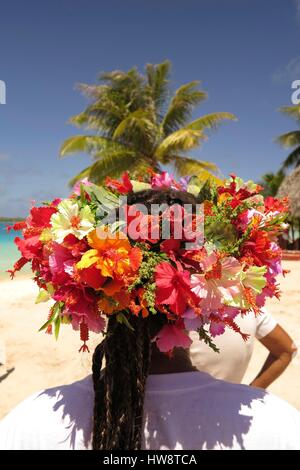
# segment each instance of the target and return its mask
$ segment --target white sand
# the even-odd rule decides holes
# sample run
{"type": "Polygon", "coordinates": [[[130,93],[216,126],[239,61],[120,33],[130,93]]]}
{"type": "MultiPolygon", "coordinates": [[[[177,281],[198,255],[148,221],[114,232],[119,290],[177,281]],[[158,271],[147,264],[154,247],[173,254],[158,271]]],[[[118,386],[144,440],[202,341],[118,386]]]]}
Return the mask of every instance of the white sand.
{"type": "MultiPolygon", "coordinates": [[[[17,279],[13,281],[7,280],[0,280],[0,341],[4,342],[6,347],[6,369],[15,367],[14,371],[4,380],[0,384],[0,419],[15,405],[30,394],[44,388],[62,384],[70,383],[89,374],[91,370],[91,354],[79,354],[78,350],[81,344],[78,332],[74,332],[69,326],[62,326],[59,341],[55,341],[54,337],[37,332],[40,326],[46,321],[49,304],[34,304],[37,288],[29,278],[17,279]]],[[[285,262],[285,268],[293,270],[282,282],[283,295],[281,302],[275,300],[269,301],[269,308],[276,318],[295,340],[300,348],[300,262],[285,262]]],[[[300,410],[300,360],[297,356],[287,371],[270,387],[271,391],[290,402],[300,410]]],[[[244,383],[249,382],[256,374],[262,366],[266,353],[263,347],[258,342],[244,383]]],[[[98,336],[92,334],[90,342],[91,351],[102,338],[98,336]]],[[[6,371],[0,366],[0,376],[6,371]]]]}

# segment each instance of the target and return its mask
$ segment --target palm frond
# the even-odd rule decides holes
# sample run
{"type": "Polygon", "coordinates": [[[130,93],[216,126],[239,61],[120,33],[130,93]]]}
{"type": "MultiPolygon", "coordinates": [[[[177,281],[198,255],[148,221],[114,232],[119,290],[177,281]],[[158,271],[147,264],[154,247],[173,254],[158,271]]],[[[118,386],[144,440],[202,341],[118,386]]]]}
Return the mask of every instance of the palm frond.
{"type": "Polygon", "coordinates": [[[108,140],[106,137],[94,135],[77,135],[69,138],[65,140],[60,149],[60,156],[63,157],[70,154],[77,153],[85,152],[91,154],[95,153],[99,148],[99,147],[107,145],[108,140]]]}
{"type": "Polygon", "coordinates": [[[109,89],[106,85],[94,85],[81,83],[77,83],[75,88],[77,89],[88,98],[92,100],[97,100],[104,93],[109,89]]]}
{"type": "Polygon", "coordinates": [[[290,153],[283,163],[281,168],[284,170],[290,167],[296,167],[300,165],[300,146],[297,147],[297,148],[290,153]]]}
{"type": "Polygon", "coordinates": [[[275,197],[281,184],[283,181],[286,175],[283,169],[280,169],[277,173],[269,172],[271,173],[266,173],[262,175],[261,179],[258,184],[259,184],[264,188],[262,192],[263,196],[265,197],[270,196],[275,197]]]}
{"type": "Polygon", "coordinates": [[[200,82],[196,81],[193,81],[178,88],[175,94],[171,100],[169,107],[163,119],[162,123],[162,127],[164,135],[168,135],[173,132],[186,123],[187,119],[191,116],[193,108],[202,101],[206,99],[208,95],[204,92],[199,90],[198,89],[200,82]]]}
{"type": "Polygon", "coordinates": [[[81,113],[73,116],[69,119],[69,123],[74,125],[79,128],[82,128],[92,130],[96,130],[98,131],[102,129],[105,130],[106,126],[102,119],[99,118],[95,116],[91,115],[90,115],[85,111],[81,113]]]}
{"type": "MultiPolygon", "coordinates": [[[[218,184],[222,184],[222,179],[211,172],[211,168],[209,168],[207,164],[209,162],[204,162],[187,157],[177,156],[173,156],[173,162],[174,166],[179,176],[189,176],[194,175],[198,177],[201,181],[205,181],[209,180],[213,181],[218,184]]],[[[214,171],[218,168],[215,165],[214,171]]]]}
{"type": "Polygon", "coordinates": [[[231,120],[235,121],[237,120],[236,116],[231,113],[225,112],[215,112],[217,113],[213,113],[205,115],[191,122],[185,126],[187,128],[197,130],[203,130],[207,129],[212,130],[216,130],[219,126],[224,120],[231,120]]]}
{"type": "Polygon", "coordinates": [[[76,182],[85,178],[89,178],[91,166],[89,166],[83,170],[78,174],[74,176],[70,181],[69,179],[68,186],[72,188],[76,183],[76,182]]]}
{"type": "Polygon", "coordinates": [[[300,145],[300,131],[293,131],[286,133],[279,136],[276,140],[277,143],[286,148],[292,148],[296,146],[300,145]]]}
{"type": "Polygon", "coordinates": [[[115,152],[113,153],[109,153],[104,156],[96,161],[90,168],[89,178],[93,182],[97,184],[101,183],[105,180],[106,176],[115,177],[119,177],[124,171],[128,171],[135,174],[138,170],[143,168],[142,172],[149,167],[149,162],[145,161],[142,157],[136,155],[134,152],[130,153],[124,154],[124,152],[115,152]]]}
{"type": "Polygon", "coordinates": [[[155,152],[156,157],[162,162],[165,158],[171,155],[175,152],[183,152],[194,148],[200,145],[200,141],[207,138],[201,130],[196,130],[183,128],[170,134],[160,143],[155,152]]]}
{"type": "Polygon", "coordinates": [[[171,66],[170,61],[167,60],[159,64],[146,64],[146,74],[148,85],[152,99],[153,99],[157,113],[157,115],[164,104],[168,94],[169,76],[171,66]]]}
{"type": "Polygon", "coordinates": [[[300,121],[300,105],[294,105],[292,106],[284,106],[280,108],[280,111],[285,114],[293,118],[297,121],[300,121]]]}
{"type": "Polygon", "coordinates": [[[153,117],[150,111],[142,109],[140,109],[131,113],[123,119],[114,131],[113,135],[113,139],[118,139],[123,138],[133,144],[137,142],[145,145],[150,142],[154,139],[157,132],[157,127],[153,121],[153,117]]]}

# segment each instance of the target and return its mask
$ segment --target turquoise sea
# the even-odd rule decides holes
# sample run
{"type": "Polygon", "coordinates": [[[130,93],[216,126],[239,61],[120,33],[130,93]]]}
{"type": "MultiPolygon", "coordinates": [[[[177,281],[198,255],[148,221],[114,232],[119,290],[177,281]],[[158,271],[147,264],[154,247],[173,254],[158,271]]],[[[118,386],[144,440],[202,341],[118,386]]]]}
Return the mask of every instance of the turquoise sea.
{"type": "MultiPolygon", "coordinates": [[[[14,239],[16,236],[20,236],[20,233],[13,231],[12,230],[9,234],[6,229],[7,225],[13,225],[9,222],[0,222],[0,278],[9,278],[9,274],[5,272],[7,269],[11,269],[14,263],[20,258],[20,254],[17,248],[14,243],[14,239]]],[[[22,271],[25,272],[29,270],[25,266],[22,271]]]]}

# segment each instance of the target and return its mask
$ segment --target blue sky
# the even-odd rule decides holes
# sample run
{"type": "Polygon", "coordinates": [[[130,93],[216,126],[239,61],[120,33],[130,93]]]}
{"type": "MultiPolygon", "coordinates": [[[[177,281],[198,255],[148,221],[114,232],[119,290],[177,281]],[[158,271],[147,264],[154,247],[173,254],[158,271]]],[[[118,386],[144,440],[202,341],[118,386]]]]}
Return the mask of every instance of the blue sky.
{"type": "Polygon", "coordinates": [[[173,64],[172,87],[176,87],[185,82],[199,78],[210,97],[197,112],[230,111],[237,115],[239,122],[225,124],[196,154],[199,158],[217,163],[224,174],[234,171],[245,178],[258,179],[263,172],[276,170],[287,153],[273,142],[276,135],[295,128],[295,123],[276,111],[282,105],[291,104],[291,82],[300,78],[300,0],[82,0],[22,1],[10,0],[0,4],[0,79],[7,83],[7,105],[0,105],[0,215],[26,215],[31,200],[38,201],[68,194],[67,180],[87,165],[88,156],[80,155],[61,160],[57,157],[62,140],[78,131],[67,124],[68,117],[84,109],[86,101],[75,89],[76,82],[94,83],[99,72],[117,69],[128,69],[135,64],[141,71],[146,62],[157,63],[169,58],[173,64]]]}

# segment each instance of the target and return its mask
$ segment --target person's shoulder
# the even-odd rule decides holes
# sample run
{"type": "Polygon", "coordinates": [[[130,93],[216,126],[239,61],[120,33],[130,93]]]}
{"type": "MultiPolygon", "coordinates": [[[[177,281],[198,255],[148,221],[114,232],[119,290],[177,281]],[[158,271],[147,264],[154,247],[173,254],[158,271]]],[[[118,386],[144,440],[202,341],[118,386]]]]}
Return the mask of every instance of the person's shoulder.
{"type": "Polygon", "coordinates": [[[79,402],[82,403],[83,396],[84,398],[91,398],[93,391],[91,375],[85,378],[69,384],[52,387],[47,389],[43,389],[32,394],[15,406],[15,408],[5,416],[1,422],[1,424],[10,418],[16,415],[21,416],[19,414],[34,413],[33,417],[39,418],[41,416],[39,412],[43,414],[50,410],[55,411],[59,409],[60,405],[69,407],[73,403],[75,407],[79,402]]]}
{"type": "Polygon", "coordinates": [[[31,395],[21,402],[10,412],[6,415],[0,423],[0,449],[19,449],[42,448],[51,448],[53,442],[55,441],[57,433],[64,432],[73,422],[76,430],[79,425],[81,430],[86,430],[89,426],[89,421],[91,420],[93,393],[92,381],[90,376],[82,380],[67,385],[63,385],[39,391],[31,395]]]}
{"type": "Polygon", "coordinates": [[[289,403],[275,395],[263,389],[253,387],[243,384],[236,384],[221,380],[215,380],[213,383],[216,394],[223,395],[223,400],[236,400],[242,405],[246,406],[254,412],[258,411],[262,414],[269,414],[271,419],[273,417],[277,420],[280,415],[288,419],[291,419],[300,425],[300,412],[289,403]]]}
{"type": "Polygon", "coordinates": [[[249,426],[245,435],[244,444],[246,449],[295,449],[300,450],[300,412],[289,403],[273,394],[261,389],[241,384],[235,384],[218,380],[215,385],[219,399],[222,397],[223,406],[227,409],[228,415],[232,411],[231,415],[233,420],[239,423],[241,419],[249,421],[249,426]]]}

